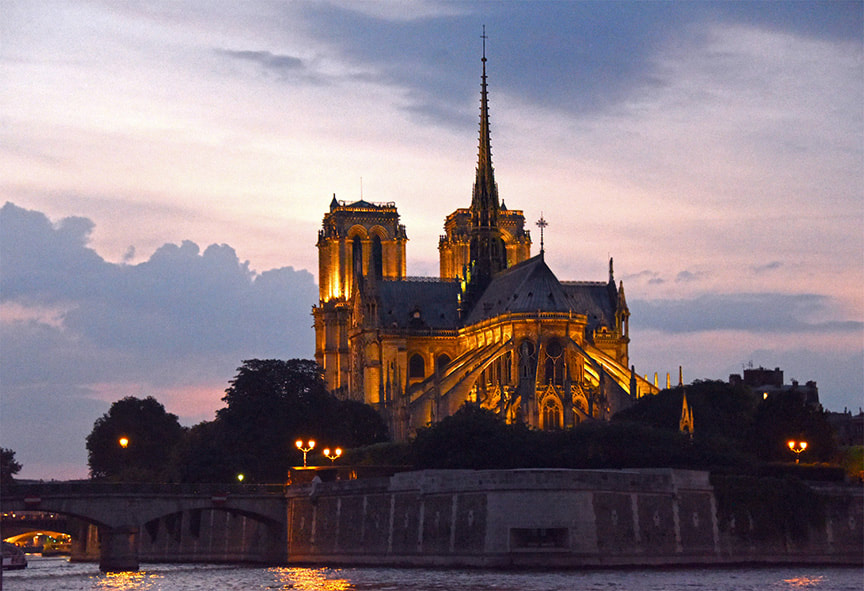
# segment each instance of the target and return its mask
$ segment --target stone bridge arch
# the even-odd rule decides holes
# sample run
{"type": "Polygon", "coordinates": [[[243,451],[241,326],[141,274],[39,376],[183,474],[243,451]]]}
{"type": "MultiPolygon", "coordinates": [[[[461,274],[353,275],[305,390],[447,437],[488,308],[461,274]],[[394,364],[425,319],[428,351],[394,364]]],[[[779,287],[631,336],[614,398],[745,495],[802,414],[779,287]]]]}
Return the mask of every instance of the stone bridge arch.
{"type": "MultiPolygon", "coordinates": [[[[119,570],[138,570],[142,548],[146,559],[200,561],[280,562],[284,559],[285,541],[285,494],[282,485],[176,485],[122,484],[87,482],[4,486],[0,498],[0,508],[4,511],[47,511],[72,517],[82,525],[76,536],[81,558],[98,558],[102,571],[119,570]],[[163,553],[158,555],[155,536],[148,540],[142,533],[158,531],[167,522],[183,524],[199,519],[205,513],[208,517],[210,537],[209,551],[196,541],[197,535],[175,537],[178,544],[163,547],[163,553]],[[227,550],[216,556],[212,555],[214,536],[229,539],[231,525],[237,522],[245,536],[227,550]],[[261,543],[253,544],[251,538],[245,537],[247,531],[260,537],[261,543]],[[215,513],[226,517],[222,519],[212,518],[215,513]]],[[[197,528],[193,525],[186,529],[193,535],[197,528]]]]}

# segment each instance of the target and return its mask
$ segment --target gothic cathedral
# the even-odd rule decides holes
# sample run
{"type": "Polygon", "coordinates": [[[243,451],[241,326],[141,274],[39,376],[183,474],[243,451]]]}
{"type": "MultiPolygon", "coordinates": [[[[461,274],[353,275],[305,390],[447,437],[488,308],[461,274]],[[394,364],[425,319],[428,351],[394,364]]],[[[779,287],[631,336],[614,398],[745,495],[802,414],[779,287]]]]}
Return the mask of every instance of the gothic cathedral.
{"type": "Polygon", "coordinates": [[[485,52],[482,61],[479,153],[470,209],[458,209],[446,217],[439,244],[440,278],[406,277],[406,229],[400,222],[395,203],[339,202],[334,195],[318,236],[320,302],[313,310],[316,339],[315,358],[323,369],[328,387],[339,397],[360,400],[377,408],[389,425],[394,440],[407,440],[417,429],[455,413],[466,402],[494,410],[510,422],[521,421],[541,430],[566,428],[588,419],[606,419],[636,398],[657,391],[657,386],[637,376],[629,363],[628,310],[622,284],[616,285],[610,258],[608,281],[588,282],[560,281],[545,263],[542,242],[539,254],[531,258],[531,239],[521,210],[508,210],[499,197],[492,167],[485,52]]]}

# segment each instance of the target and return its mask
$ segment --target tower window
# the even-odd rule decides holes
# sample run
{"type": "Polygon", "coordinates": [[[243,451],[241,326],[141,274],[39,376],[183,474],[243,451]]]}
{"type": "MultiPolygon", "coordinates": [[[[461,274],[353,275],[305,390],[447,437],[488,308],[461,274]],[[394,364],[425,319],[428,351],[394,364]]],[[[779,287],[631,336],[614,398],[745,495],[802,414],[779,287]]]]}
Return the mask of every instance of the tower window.
{"type": "Polygon", "coordinates": [[[359,236],[355,236],[352,242],[352,257],[353,273],[356,278],[363,275],[363,265],[362,242],[359,236]]]}
{"type": "Polygon", "coordinates": [[[383,277],[383,255],[381,239],[378,235],[373,237],[372,246],[372,264],[374,276],[377,278],[383,277]]]}
{"type": "Polygon", "coordinates": [[[423,358],[420,354],[413,354],[409,361],[409,379],[421,379],[425,377],[425,362],[423,358]]]}

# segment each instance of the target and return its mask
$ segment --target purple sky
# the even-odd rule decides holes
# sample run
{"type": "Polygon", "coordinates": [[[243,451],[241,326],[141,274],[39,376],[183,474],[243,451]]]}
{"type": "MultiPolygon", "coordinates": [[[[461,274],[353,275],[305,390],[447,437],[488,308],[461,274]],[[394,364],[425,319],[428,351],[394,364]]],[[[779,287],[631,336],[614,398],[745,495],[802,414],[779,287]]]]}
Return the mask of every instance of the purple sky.
{"type": "Polygon", "coordinates": [[[0,20],[0,198],[0,436],[0,446],[14,448],[28,478],[81,478],[87,473],[84,440],[96,419],[119,397],[153,395],[187,425],[212,418],[229,380],[243,359],[312,357],[311,306],[317,301],[315,236],[331,197],[364,199],[396,202],[408,232],[408,274],[437,275],[437,240],[448,212],[469,205],[477,145],[481,25],[486,24],[493,157],[501,198],[532,222],[545,215],[547,261],[562,280],[605,280],[610,255],[631,307],[631,359],[641,374],[684,371],[685,380],[725,378],[748,363],[784,369],[788,381],[817,380],[823,405],[833,410],[861,407],[864,370],[864,67],[862,2],[359,3],[31,2],[11,0],[0,20]]]}

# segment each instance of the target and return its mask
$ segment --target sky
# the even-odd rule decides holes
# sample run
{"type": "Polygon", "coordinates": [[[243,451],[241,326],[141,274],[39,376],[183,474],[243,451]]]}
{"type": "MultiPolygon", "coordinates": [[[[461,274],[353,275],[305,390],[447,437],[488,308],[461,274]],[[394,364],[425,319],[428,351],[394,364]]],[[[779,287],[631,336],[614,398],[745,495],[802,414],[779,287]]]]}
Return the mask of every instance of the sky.
{"type": "Polygon", "coordinates": [[[787,382],[816,380],[824,407],[837,411],[864,406],[864,10],[861,2],[274,2],[5,0],[0,21],[0,233],[0,446],[15,450],[23,478],[63,479],[87,477],[85,438],[113,402],[127,396],[153,396],[188,426],[211,419],[238,367],[249,358],[312,358],[314,350],[311,309],[317,301],[317,231],[332,198],[396,203],[408,234],[408,275],[438,275],[437,243],[447,213],[470,204],[479,124],[481,33],[485,24],[493,157],[500,197],[510,209],[523,209],[538,251],[537,219],[545,217],[546,261],[561,280],[606,280],[610,256],[631,308],[631,361],[641,375],[684,372],[685,381],[727,378],[749,365],[783,369],[787,382]]]}

